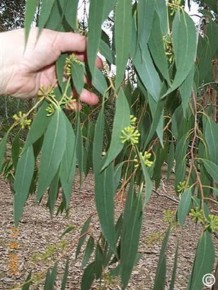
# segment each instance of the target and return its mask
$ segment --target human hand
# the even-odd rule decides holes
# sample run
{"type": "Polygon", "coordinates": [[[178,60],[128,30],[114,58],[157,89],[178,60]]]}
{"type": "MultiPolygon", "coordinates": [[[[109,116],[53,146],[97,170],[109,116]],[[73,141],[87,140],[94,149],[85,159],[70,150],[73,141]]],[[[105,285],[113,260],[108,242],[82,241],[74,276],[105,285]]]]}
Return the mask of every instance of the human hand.
{"type": "MultiPolygon", "coordinates": [[[[65,52],[75,53],[79,59],[84,60],[85,58],[86,46],[86,38],[78,34],[69,32],[67,33],[43,29],[38,38],[38,28],[32,28],[29,35],[28,41],[26,47],[25,44],[24,29],[12,30],[12,31],[0,33],[0,95],[9,95],[21,98],[27,98],[35,96],[41,86],[47,87],[56,85],[55,63],[61,54],[65,52]]],[[[84,89],[79,97],[81,101],[91,105],[94,105],[98,103],[98,98],[95,94],[84,89]]],[[[102,62],[97,57],[96,65],[100,67],[102,62]]]]}

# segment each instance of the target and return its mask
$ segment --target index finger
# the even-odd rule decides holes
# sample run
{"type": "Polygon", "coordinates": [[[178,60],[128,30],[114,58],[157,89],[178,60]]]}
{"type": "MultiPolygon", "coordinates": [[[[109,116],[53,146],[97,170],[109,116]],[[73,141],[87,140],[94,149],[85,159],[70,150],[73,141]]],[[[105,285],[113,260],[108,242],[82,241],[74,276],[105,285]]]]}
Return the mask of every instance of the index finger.
{"type": "Polygon", "coordinates": [[[56,33],[56,38],[54,44],[62,53],[67,52],[73,52],[71,51],[78,52],[83,52],[86,50],[86,46],[87,42],[86,37],[81,35],[77,33],[67,32],[53,32],[56,33]]]}

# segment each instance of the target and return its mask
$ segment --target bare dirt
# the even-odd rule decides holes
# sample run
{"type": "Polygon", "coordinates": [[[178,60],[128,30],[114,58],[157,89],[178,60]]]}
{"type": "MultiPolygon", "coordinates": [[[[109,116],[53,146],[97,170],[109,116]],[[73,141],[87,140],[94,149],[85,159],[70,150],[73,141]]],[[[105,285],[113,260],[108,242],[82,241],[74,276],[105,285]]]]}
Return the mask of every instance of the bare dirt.
{"type": "MultiPolygon", "coordinates": [[[[33,273],[33,285],[30,289],[44,289],[40,283],[45,275],[47,269],[51,266],[58,260],[58,273],[63,276],[63,262],[66,256],[70,257],[70,265],[67,289],[80,289],[80,285],[82,273],[81,264],[82,255],[75,261],[75,256],[76,248],[82,225],[89,216],[92,215],[92,222],[90,232],[94,237],[98,237],[99,231],[99,225],[95,209],[94,200],[94,190],[93,177],[90,173],[80,189],[78,179],[75,183],[70,210],[68,217],[64,215],[55,216],[51,219],[48,209],[45,207],[46,201],[43,201],[39,206],[35,201],[34,196],[31,196],[27,202],[22,220],[17,231],[13,225],[13,197],[10,191],[9,185],[0,178],[0,289],[21,289],[22,284],[30,271],[33,273]],[[72,230],[62,238],[59,237],[70,224],[72,230]]],[[[164,181],[163,186],[158,191],[153,193],[150,201],[145,210],[144,222],[141,236],[139,252],[143,255],[134,269],[128,288],[130,290],[148,290],[152,289],[162,240],[165,232],[169,225],[164,219],[166,209],[169,212],[175,210],[177,203],[170,199],[174,199],[172,186],[164,181]]],[[[201,233],[201,228],[195,225],[191,220],[187,219],[184,229],[176,228],[172,231],[168,248],[167,261],[167,274],[166,289],[169,289],[171,275],[174,259],[176,243],[179,242],[179,253],[176,286],[175,290],[179,290],[186,289],[189,276],[194,258],[196,245],[201,233]]],[[[92,289],[119,289],[119,281],[111,281],[106,274],[101,286],[96,282],[92,289]]],[[[116,200],[118,212],[123,206],[123,201],[118,196],[116,200]]],[[[60,289],[60,282],[57,282],[56,289],[60,289]]],[[[215,240],[216,251],[218,248],[218,241],[215,240]]]]}

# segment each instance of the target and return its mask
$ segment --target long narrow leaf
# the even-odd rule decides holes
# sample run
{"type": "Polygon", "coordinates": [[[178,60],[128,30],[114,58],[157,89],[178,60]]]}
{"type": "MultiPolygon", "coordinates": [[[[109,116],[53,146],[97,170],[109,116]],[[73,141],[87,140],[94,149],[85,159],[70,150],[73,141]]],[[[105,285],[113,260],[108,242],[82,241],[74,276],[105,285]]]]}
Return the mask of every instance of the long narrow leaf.
{"type": "Polygon", "coordinates": [[[39,201],[50,184],[57,171],[63,156],[66,146],[66,122],[64,114],[62,110],[57,109],[55,113],[51,116],[51,120],[48,127],[43,141],[41,157],[40,164],[39,177],[37,193],[37,200],[39,201]]]}
{"type": "Polygon", "coordinates": [[[23,153],[20,158],[17,165],[15,176],[14,187],[15,191],[14,200],[14,217],[15,225],[17,225],[22,215],[23,211],[24,205],[28,196],[31,184],[34,171],[35,157],[34,159],[33,147],[29,146],[23,153]]]}
{"type": "Polygon", "coordinates": [[[206,231],[202,235],[199,240],[197,248],[196,253],[195,259],[191,275],[187,289],[187,290],[191,290],[193,289],[197,290],[201,290],[203,286],[203,276],[206,274],[211,273],[213,268],[215,256],[215,252],[213,243],[212,238],[210,233],[206,231]]]}
{"type": "Polygon", "coordinates": [[[121,277],[123,289],[125,289],[128,284],[129,279],[136,260],[139,242],[143,215],[142,202],[141,195],[135,193],[134,187],[131,183],[129,191],[124,213],[123,226],[121,237],[121,258],[120,262],[121,268],[121,277]]]}
{"type": "Polygon", "coordinates": [[[66,288],[67,280],[69,269],[69,258],[67,258],[67,259],[64,270],[64,274],[62,280],[61,286],[61,290],[65,290],[66,288]]]}
{"type": "Polygon", "coordinates": [[[0,143],[0,171],[1,173],[2,169],[4,158],[6,152],[6,148],[8,135],[7,133],[2,139],[0,143]]]}
{"type": "Polygon", "coordinates": [[[131,42],[132,22],[132,1],[130,0],[118,0],[116,5],[115,12],[115,36],[116,58],[116,76],[115,83],[116,89],[118,89],[123,79],[126,66],[129,55],[129,50],[131,42]]]}
{"type": "Polygon", "coordinates": [[[182,194],[178,207],[178,213],[177,211],[178,221],[181,226],[183,226],[184,225],[186,217],[189,212],[191,204],[192,191],[191,188],[187,188],[182,194]]]}
{"type": "Polygon", "coordinates": [[[95,63],[97,54],[99,47],[101,35],[101,26],[103,21],[104,13],[105,0],[101,0],[100,2],[97,0],[91,0],[90,3],[89,13],[88,26],[89,27],[88,34],[88,41],[87,48],[88,60],[89,68],[92,75],[94,72],[95,63]]]}
{"type": "Polygon", "coordinates": [[[176,66],[176,73],[175,77],[171,86],[168,90],[163,96],[163,98],[171,92],[173,91],[181,85],[188,75],[193,67],[195,59],[196,53],[197,44],[196,39],[196,29],[193,20],[185,12],[181,12],[178,10],[174,19],[173,24],[172,30],[173,44],[174,53],[176,66]]]}
{"type": "Polygon", "coordinates": [[[154,284],[153,290],[164,290],[165,288],[166,270],[166,250],[169,237],[170,231],[170,229],[168,229],[162,243],[159,260],[156,272],[154,284]]]}
{"type": "Polygon", "coordinates": [[[102,169],[102,170],[108,166],[112,161],[119,154],[123,147],[123,144],[122,144],[120,139],[121,135],[121,131],[130,124],[130,112],[129,105],[123,90],[121,87],[116,101],[116,107],[114,120],[113,124],[113,128],[110,146],[106,156],[104,165],[102,169]]]}

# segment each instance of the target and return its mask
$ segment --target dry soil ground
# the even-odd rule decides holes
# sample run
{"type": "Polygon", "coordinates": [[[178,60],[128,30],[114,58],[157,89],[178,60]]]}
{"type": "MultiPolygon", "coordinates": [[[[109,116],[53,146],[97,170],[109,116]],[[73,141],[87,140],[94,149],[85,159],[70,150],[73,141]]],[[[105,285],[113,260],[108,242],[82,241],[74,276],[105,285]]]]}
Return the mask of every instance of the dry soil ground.
{"type": "MultiPolygon", "coordinates": [[[[40,275],[43,275],[48,267],[54,264],[54,260],[60,260],[59,267],[59,271],[62,276],[63,266],[62,264],[63,256],[70,256],[70,270],[67,289],[75,290],[80,289],[80,282],[82,273],[81,266],[81,257],[75,261],[75,252],[78,238],[80,235],[81,226],[88,217],[92,214],[92,226],[91,231],[95,237],[99,232],[99,226],[95,210],[93,188],[93,177],[89,174],[80,190],[78,181],[75,183],[69,216],[56,216],[51,219],[48,211],[45,207],[45,200],[41,205],[37,205],[33,196],[28,200],[22,220],[17,231],[13,228],[13,201],[11,192],[7,183],[0,179],[0,289],[21,289],[21,285],[30,269],[34,275],[35,282],[40,281],[40,275]],[[60,236],[69,225],[74,229],[60,240],[60,236]]],[[[163,234],[169,225],[163,221],[164,210],[174,210],[177,204],[162,194],[173,197],[172,185],[165,183],[165,188],[160,188],[159,195],[154,192],[150,202],[146,208],[139,250],[142,256],[134,270],[128,289],[135,290],[148,290],[152,289],[163,234]]],[[[175,245],[179,240],[179,254],[176,286],[175,290],[179,290],[186,289],[187,281],[190,273],[197,241],[201,233],[201,228],[195,225],[188,218],[184,229],[174,229],[171,235],[169,244],[167,257],[168,273],[166,284],[166,289],[169,289],[170,276],[175,254],[175,245]]],[[[112,281],[110,286],[101,287],[96,283],[92,289],[120,289],[118,281],[112,281]]],[[[116,202],[118,211],[122,208],[123,204],[118,197],[116,202]]],[[[31,289],[43,289],[41,285],[32,287],[31,289]]],[[[105,275],[105,286],[109,281],[105,275]]],[[[56,289],[60,289],[60,285],[57,281],[56,289]]],[[[215,240],[216,249],[218,249],[218,241],[215,240]]]]}

